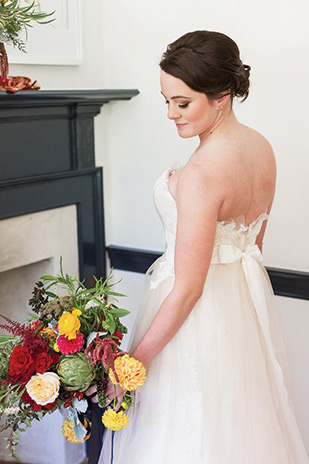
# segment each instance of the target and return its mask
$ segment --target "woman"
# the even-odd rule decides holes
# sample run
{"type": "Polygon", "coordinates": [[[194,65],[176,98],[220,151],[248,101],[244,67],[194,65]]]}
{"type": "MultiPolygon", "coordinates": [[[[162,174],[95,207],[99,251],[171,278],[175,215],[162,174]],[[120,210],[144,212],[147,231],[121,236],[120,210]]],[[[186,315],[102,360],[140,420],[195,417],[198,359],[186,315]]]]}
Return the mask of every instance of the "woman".
{"type": "MultiPolygon", "coordinates": [[[[131,353],[148,367],[148,379],[137,395],[128,426],[115,434],[114,464],[306,464],[308,460],[289,400],[284,369],[284,357],[280,331],[276,318],[272,291],[267,274],[262,265],[262,242],[275,191],[276,167],[272,147],[262,135],[238,122],[233,111],[233,98],[240,97],[246,99],[248,95],[250,67],[242,64],[237,45],[224,34],[206,31],[197,31],[185,35],[169,45],[161,60],[161,88],[168,107],[168,116],[176,125],[179,135],[183,138],[199,136],[200,144],[183,168],[166,170],[155,185],[155,202],[165,230],[167,244],[166,253],[153,265],[143,307],[138,317],[131,353]]],[[[104,451],[108,463],[109,450],[106,443],[104,451]]]]}

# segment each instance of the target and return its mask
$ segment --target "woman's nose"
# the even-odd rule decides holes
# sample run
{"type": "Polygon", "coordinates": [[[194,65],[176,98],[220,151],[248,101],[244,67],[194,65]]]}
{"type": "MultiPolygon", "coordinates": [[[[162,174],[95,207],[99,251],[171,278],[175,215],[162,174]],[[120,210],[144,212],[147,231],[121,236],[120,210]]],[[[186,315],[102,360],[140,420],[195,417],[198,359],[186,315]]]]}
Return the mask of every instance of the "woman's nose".
{"type": "Polygon", "coordinates": [[[169,105],[168,110],[168,115],[167,115],[170,120],[174,120],[180,117],[179,112],[175,106],[171,105],[169,105]]]}

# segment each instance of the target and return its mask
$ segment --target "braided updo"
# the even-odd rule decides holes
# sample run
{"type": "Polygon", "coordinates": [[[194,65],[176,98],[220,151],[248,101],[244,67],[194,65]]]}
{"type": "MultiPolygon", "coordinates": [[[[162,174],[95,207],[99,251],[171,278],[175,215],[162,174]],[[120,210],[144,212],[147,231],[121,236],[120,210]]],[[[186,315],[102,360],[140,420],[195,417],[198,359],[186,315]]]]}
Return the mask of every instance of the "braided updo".
{"type": "Polygon", "coordinates": [[[207,97],[212,100],[217,99],[229,92],[232,97],[242,97],[242,102],[248,97],[249,91],[249,86],[250,66],[242,64],[239,54],[239,49],[236,43],[230,38],[224,34],[210,31],[195,31],[184,35],[169,45],[162,57],[160,64],[162,70],[185,82],[188,87],[195,91],[206,94],[207,97]]]}

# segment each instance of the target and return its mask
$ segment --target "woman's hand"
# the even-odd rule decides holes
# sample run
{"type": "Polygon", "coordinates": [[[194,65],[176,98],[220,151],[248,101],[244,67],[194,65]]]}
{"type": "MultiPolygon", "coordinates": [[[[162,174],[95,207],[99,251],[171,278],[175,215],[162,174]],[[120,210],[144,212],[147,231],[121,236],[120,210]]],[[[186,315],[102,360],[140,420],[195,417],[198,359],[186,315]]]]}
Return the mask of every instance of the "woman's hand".
{"type": "MultiPolygon", "coordinates": [[[[108,406],[112,403],[113,403],[115,396],[115,387],[116,389],[116,397],[117,401],[116,403],[115,410],[117,411],[120,409],[123,399],[125,392],[119,385],[114,385],[109,378],[106,393],[106,406],[108,406]]],[[[99,403],[97,392],[97,385],[93,385],[86,390],[85,394],[86,396],[90,396],[91,401],[95,403],[99,403]]]]}

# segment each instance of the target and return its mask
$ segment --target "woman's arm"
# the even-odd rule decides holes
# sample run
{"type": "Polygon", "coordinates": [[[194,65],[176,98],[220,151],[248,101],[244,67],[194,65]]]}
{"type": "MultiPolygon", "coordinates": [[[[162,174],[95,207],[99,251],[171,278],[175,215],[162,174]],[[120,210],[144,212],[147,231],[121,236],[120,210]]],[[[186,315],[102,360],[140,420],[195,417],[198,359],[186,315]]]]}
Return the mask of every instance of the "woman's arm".
{"type": "Polygon", "coordinates": [[[178,331],[190,313],[202,293],[212,255],[215,237],[218,214],[220,208],[224,200],[224,189],[221,181],[213,170],[203,165],[192,165],[184,168],[178,180],[176,192],[177,216],[177,227],[175,251],[175,280],[173,288],[160,307],[149,328],[132,355],[146,366],[155,358],[178,331]]]}

